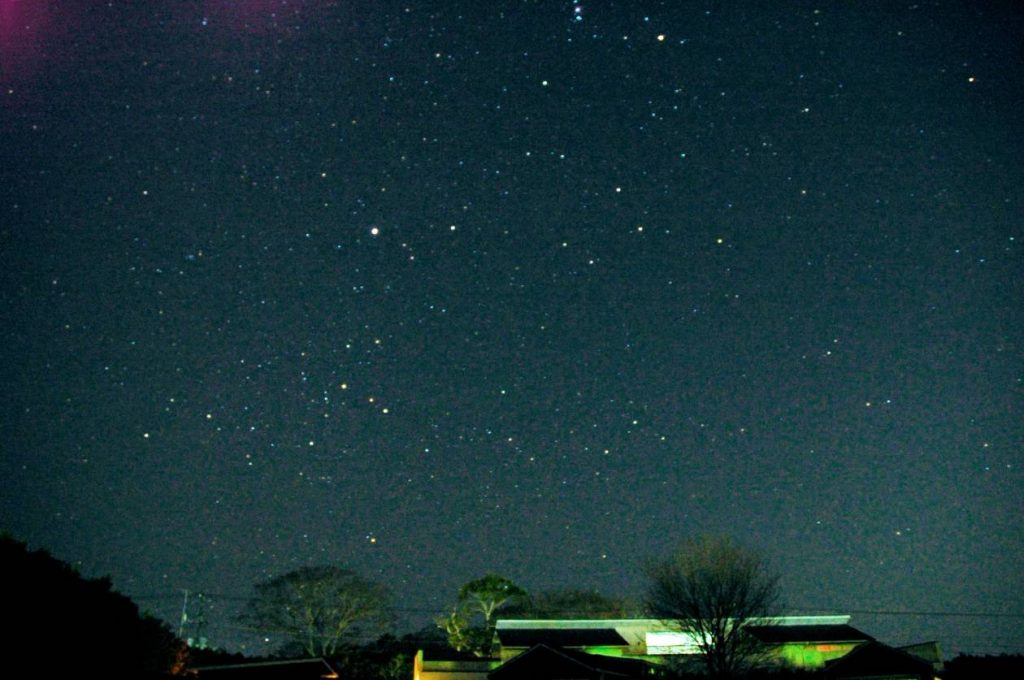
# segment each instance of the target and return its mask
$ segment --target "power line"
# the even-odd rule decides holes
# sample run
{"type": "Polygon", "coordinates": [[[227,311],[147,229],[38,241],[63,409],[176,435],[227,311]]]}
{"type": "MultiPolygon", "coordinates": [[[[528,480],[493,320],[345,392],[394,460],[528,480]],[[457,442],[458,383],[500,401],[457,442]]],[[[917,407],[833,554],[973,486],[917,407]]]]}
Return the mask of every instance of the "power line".
{"type": "MultiPolygon", "coordinates": [[[[826,615],[831,614],[835,615],[850,614],[884,616],[914,616],[980,618],[1024,618],[1024,613],[975,611],[870,609],[858,609],[835,607],[819,607],[798,606],[789,608],[791,612],[811,615],[816,614],[826,615]]],[[[399,612],[426,613],[440,613],[446,609],[447,605],[439,606],[396,606],[389,609],[399,612]]],[[[204,597],[226,601],[245,602],[250,600],[252,596],[227,593],[220,593],[205,591],[200,591],[204,597]]],[[[157,593],[131,596],[133,600],[177,600],[182,596],[180,592],[157,593]]],[[[562,615],[586,614],[587,610],[563,610],[562,615]]]]}
{"type": "Polygon", "coordinates": [[[944,611],[910,610],[879,610],[857,609],[811,608],[793,608],[795,612],[809,613],[826,611],[852,614],[886,616],[919,616],[942,617],[989,618],[1024,618],[1024,613],[988,612],[966,612],[944,611]]]}

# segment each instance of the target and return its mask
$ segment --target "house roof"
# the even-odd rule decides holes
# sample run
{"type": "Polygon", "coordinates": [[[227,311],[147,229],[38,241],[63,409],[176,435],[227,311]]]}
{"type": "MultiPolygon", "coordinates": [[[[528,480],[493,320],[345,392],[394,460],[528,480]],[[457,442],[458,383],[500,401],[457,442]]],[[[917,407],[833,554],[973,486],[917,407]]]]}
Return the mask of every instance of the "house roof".
{"type": "Polygon", "coordinates": [[[829,678],[853,678],[890,677],[895,675],[915,677],[925,679],[934,677],[933,668],[930,663],[901,650],[890,647],[876,641],[871,641],[856,648],[843,657],[826,662],[825,675],[829,678]]]}
{"type": "Polygon", "coordinates": [[[196,668],[198,679],[211,678],[218,680],[230,680],[234,678],[249,680],[318,680],[328,678],[338,679],[337,674],[323,658],[310,658],[304,659],[247,663],[196,668]]]}
{"type": "Polygon", "coordinates": [[[818,625],[765,625],[749,626],[745,629],[762,641],[768,643],[817,642],[862,642],[871,641],[875,639],[850,625],[843,624],[839,625],[832,624],[818,625]]]}
{"type": "Polygon", "coordinates": [[[502,629],[497,630],[499,640],[503,646],[514,647],[530,647],[544,643],[554,646],[561,647],[608,646],[628,646],[628,641],[613,628],[560,628],[502,629]]]}
{"type": "Polygon", "coordinates": [[[653,665],[643,660],[590,654],[576,650],[569,650],[542,644],[538,644],[514,657],[497,669],[488,674],[489,680],[514,680],[518,678],[527,678],[531,680],[542,680],[548,678],[557,678],[561,680],[595,680],[636,679],[648,676],[653,665]]]}

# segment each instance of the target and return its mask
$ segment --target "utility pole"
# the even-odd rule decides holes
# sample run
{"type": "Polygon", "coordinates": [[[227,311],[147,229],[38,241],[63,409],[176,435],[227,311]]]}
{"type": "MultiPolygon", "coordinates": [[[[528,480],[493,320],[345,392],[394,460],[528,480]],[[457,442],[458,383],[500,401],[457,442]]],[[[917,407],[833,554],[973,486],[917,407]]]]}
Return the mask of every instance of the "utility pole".
{"type": "Polygon", "coordinates": [[[177,634],[178,639],[183,640],[184,638],[184,630],[188,620],[187,610],[189,597],[189,589],[183,589],[183,602],[177,634]]]}
{"type": "Polygon", "coordinates": [[[208,641],[205,635],[206,625],[205,607],[206,603],[204,594],[200,592],[196,594],[197,606],[196,605],[197,612],[193,618],[195,622],[195,627],[194,636],[188,639],[189,646],[198,649],[206,649],[208,646],[208,641]]]}
{"type": "Polygon", "coordinates": [[[190,600],[190,593],[189,589],[183,589],[183,601],[177,635],[178,639],[184,640],[189,647],[201,649],[207,648],[208,642],[205,636],[206,621],[205,612],[205,599],[203,593],[196,593],[195,599],[197,612],[194,617],[190,617],[188,611],[190,600]],[[186,628],[191,626],[193,619],[195,623],[195,635],[186,637],[186,628]]]}

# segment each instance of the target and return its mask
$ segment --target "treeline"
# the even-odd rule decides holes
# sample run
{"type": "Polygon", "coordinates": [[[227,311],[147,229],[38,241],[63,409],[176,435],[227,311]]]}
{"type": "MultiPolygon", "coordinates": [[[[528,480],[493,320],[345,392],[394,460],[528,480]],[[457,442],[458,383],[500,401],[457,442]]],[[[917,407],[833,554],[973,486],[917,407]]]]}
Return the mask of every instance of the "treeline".
{"type": "MultiPolygon", "coordinates": [[[[280,644],[275,657],[323,656],[341,676],[377,680],[408,680],[412,675],[412,661],[418,649],[425,649],[429,658],[461,656],[475,658],[491,656],[497,618],[626,618],[642,615],[641,605],[587,590],[567,589],[530,594],[508,578],[490,574],[462,585],[449,608],[435,619],[434,625],[400,638],[392,634],[391,599],[387,589],[338,566],[299,569],[255,585],[252,597],[239,618],[255,630],[273,631],[280,644]]],[[[241,655],[206,649],[189,649],[164,622],[142,614],[129,598],[114,591],[108,578],[85,579],[73,568],[42,550],[32,551],[6,534],[0,534],[0,560],[7,576],[9,617],[4,642],[8,654],[53,664],[72,663],[75,671],[106,677],[154,678],[183,673],[198,667],[251,661],[241,655]]],[[[941,679],[1024,678],[1024,655],[960,656],[946,662],[941,679]]],[[[717,673],[722,676],[786,679],[825,677],[820,672],[779,669],[765,671],[748,668],[744,672],[717,673]]],[[[666,668],[664,677],[687,678],[706,677],[710,669],[694,675],[666,668]]],[[[721,566],[721,545],[716,545],[715,564],[721,566]]]]}
{"type": "Polygon", "coordinates": [[[140,615],[138,608],[129,598],[112,590],[109,579],[85,579],[67,564],[40,550],[30,552],[24,544],[3,533],[0,537],[0,562],[3,566],[8,596],[4,598],[8,624],[5,628],[3,643],[10,663],[15,654],[25,665],[45,664],[46,673],[62,674],[71,668],[77,673],[86,670],[100,677],[147,677],[182,670],[188,649],[164,623],[154,618],[140,615]]]}
{"type": "Polygon", "coordinates": [[[982,678],[1004,678],[1013,679],[1024,678],[1024,655],[1020,654],[987,655],[983,656],[962,654],[944,663],[945,671],[941,674],[942,680],[974,680],[982,678]]]}

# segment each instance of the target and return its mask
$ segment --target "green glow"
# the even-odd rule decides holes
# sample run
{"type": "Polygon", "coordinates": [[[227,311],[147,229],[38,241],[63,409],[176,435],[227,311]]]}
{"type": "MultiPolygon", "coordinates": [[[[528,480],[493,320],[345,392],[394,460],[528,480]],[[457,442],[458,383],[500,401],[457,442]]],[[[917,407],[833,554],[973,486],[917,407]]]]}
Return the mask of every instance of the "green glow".
{"type": "Polygon", "coordinates": [[[860,644],[855,642],[828,644],[788,643],[777,648],[776,655],[788,665],[806,669],[820,668],[824,667],[826,661],[844,656],[860,644]]]}
{"type": "Polygon", "coordinates": [[[582,651],[593,654],[615,657],[627,656],[628,648],[621,646],[589,646],[582,648],[582,651]]]}
{"type": "Polygon", "coordinates": [[[483,669],[492,670],[500,666],[502,662],[498,660],[423,660],[423,667],[425,671],[439,671],[443,670],[452,671],[465,671],[483,669]]]}

